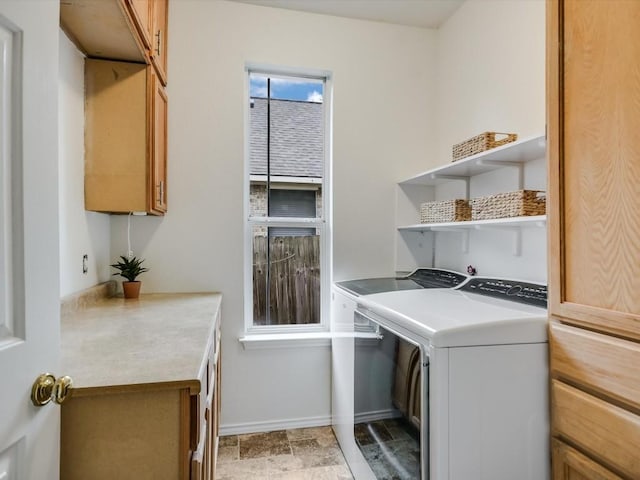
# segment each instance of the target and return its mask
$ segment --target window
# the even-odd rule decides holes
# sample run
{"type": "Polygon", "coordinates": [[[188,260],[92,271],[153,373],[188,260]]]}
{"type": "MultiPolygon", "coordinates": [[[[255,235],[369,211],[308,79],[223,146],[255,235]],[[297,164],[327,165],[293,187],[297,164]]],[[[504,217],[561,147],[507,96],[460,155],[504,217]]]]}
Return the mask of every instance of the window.
{"type": "MultiPolygon", "coordinates": [[[[270,214],[274,217],[307,218],[316,218],[316,198],[317,192],[313,190],[296,190],[272,189],[269,196],[270,202],[270,214]]],[[[315,235],[316,231],[314,228],[286,227],[275,227],[271,229],[273,236],[306,236],[315,235]]]]}
{"type": "Polygon", "coordinates": [[[309,331],[325,329],[324,317],[328,309],[329,222],[327,216],[329,201],[329,148],[327,96],[327,75],[294,75],[248,68],[247,117],[248,131],[246,173],[247,194],[246,261],[245,315],[247,319],[247,330],[252,332],[309,331]]]}

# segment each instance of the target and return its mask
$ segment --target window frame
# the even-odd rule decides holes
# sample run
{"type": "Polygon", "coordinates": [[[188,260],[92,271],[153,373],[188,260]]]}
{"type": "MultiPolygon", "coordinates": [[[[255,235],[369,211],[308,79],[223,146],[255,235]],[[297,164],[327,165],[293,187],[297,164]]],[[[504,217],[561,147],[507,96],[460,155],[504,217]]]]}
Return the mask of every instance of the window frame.
{"type": "Polygon", "coordinates": [[[329,328],[330,297],[332,274],[332,152],[332,78],[331,71],[286,67],[252,63],[246,63],[244,71],[244,152],[243,187],[244,241],[244,330],[245,334],[293,334],[327,332],[329,328]],[[250,165],[250,74],[261,74],[272,77],[283,77],[306,78],[323,81],[324,141],[323,175],[322,182],[322,216],[314,219],[287,217],[250,217],[250,186],[251,182],[250,165]],[[253,271],[252,267],[253,245],[253,229],[258,226],[273,227],[291,227],[316,228],[319,233],[320,261],[320,322],[316,324],[270,325],[253,325],[253,271]]]}

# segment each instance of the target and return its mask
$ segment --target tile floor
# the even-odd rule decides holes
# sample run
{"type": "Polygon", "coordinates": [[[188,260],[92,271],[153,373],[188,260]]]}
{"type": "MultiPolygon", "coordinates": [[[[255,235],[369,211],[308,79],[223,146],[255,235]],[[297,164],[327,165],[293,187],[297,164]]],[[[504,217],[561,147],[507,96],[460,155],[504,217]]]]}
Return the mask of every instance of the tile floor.
{"type": "Polygon", "coordinates": [[[355,424],[354,431],[356,442],[377,478],[395,480],[414,480],[420,477],[420,452],[419,433],[417,429],[407,421],[402,418],[355,424]]]}
{"type": "Polygon", "coordinates": [[[300,429],[275,431],[273,432],[228,436],[220,438],[216,471],[216,480],[353,480],[330,426],[300,429]]]}

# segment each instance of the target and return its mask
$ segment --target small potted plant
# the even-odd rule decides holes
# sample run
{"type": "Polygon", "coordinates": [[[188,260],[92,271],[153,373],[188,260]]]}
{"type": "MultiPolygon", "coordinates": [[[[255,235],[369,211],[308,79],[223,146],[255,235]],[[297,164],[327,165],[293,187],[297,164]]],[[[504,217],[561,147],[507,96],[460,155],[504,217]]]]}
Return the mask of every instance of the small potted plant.
{"type": "Polygon", "coordinates": [[[148,271],[149,269],[141,266],[145,259],[138,259],[134,256],[128,257],[120,256],[121,261],[111,265],[111,266],[119,271],[113,275],[120,275],[127,280],[122,282],[124,295],[125,298],[138,298],[141,286],[141,282],[136,279],[138,275],[148,271]]]}

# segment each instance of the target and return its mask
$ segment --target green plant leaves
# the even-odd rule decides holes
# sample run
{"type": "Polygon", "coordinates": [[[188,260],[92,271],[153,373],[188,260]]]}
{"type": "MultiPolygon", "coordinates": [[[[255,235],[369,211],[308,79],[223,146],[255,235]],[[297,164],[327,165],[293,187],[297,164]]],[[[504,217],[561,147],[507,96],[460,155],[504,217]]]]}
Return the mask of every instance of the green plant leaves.
{"type": "Polygon", "coordinates": [[[140,265],[144,262],[144,259],[139,259],[134,256],[130,258],[121,255],[120,257],[121,261],[110,265],[112,267],[120,271],[113,274],[121,276],[129,281],[136,281],[137,276],[145,272],[149,271],[149,269],[140,265]]]}

